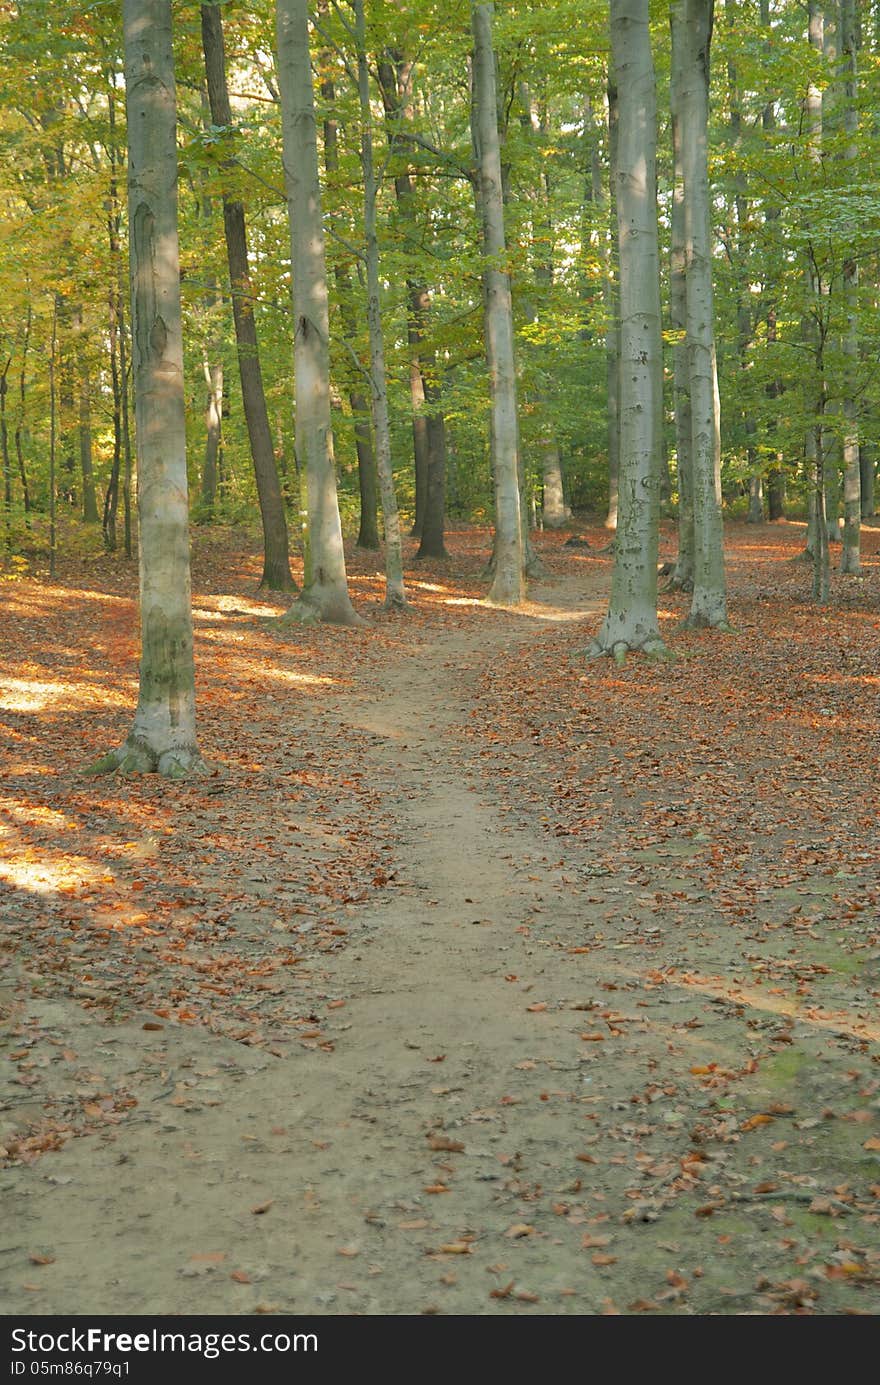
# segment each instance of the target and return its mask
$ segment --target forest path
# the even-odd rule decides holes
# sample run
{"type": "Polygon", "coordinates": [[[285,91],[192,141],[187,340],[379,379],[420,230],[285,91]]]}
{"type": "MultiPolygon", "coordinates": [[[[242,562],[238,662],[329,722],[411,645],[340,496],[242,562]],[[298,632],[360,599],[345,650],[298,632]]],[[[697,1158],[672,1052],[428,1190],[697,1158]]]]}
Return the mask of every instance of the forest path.
{"type": "MultiPolygon", "coordinates": [[[[279,1057],[188,1026],[167,1025],[161,1037],[135,1022],[97,1033],[94,1018],[67,1002],[43,1001],[42,1023],[63,1023],[69,1044],[138,1081],[138,1110],[105,1141],[71,1140],[60,1154],[0,1175],[2,1194],[16,1201],[19,1236],[0,1266],[4,1311],[84,1313],[537,1313],[798,1311],[820,1292],[794,1268],[799,1236],[831,1235],[829,1262],[833,1267],[835,1218],[847,1216],[847,1195],[827,1186],[811,1133],[785,1155],[785,1187],[769,1167],[773,1123],[794,1114],[793,1088],[819,1121],[830,1078],[808,1033],[742,1085],[737,1117],[715,1100],[715,1073],[742,1076],[747,1024],[760,1025],[764,997],[744,1013],[710,978],[739,962],[711,932],[711,909],[695,895],[692,923],[659,958],[653,913],[634,939],[632,879],[596,866],[589,839],[554,841],[540,802],[503,801],[495,763],[466,732],[482,677],[544,630],[601,609],[605,582],[577,576],[540,587],[524,616],[478,608],[463,628],[400,650],[368,693],[329,692],[318,718],[323,734],[346,728],[362,748],[361,771],[377,792],[398,843],[400,866],[380,900],[348,914],[349,940],[314,983],[328,1011],[319,1046],[279,1057]],[[709,949],[706,985],[686,972],[709,949]],[[53,1261],[22,1273],[24,1253],[53,1261]],[[682,981],[656,970],[671,959],[680,964],[682,981]]],[[[820,1286],[850,1296],[869,1284],[860,1268],[820,1286]]],[[[505,754],[540,754],[529,744],[503,748],[505,754]]]]}

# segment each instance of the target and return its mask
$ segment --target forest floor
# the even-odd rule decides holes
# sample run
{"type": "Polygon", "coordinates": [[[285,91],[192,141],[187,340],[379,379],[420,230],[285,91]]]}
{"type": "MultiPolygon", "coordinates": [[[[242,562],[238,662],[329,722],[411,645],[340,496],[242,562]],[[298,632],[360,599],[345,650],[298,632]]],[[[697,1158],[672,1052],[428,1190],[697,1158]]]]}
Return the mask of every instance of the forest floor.
{"type": "Polygon", "coordinates": [[[610,566],[602,530],[586,530],[591,549],[564,548],[564,534],[539,538],[548,574],[515,614],[481,605],[487,531],[453,532],[448,562],[409,565],[411,612],[384,616],[375,556],[352,557],[352,586],[366,629],[280,629],[267,619],[284,604],[254,593],[258,556],[233,532],[196,534],[194,577],[200,739],[212,776],[178,785],[148,777],[84,779],[78,769],[125,738],[136,698],[135,574],[119,560],[62,561],[55,585],[33,571],[0,582],[0,714],[4,726],[2,816],[4,1074],[0,1086],[0,1300],[6,1313],[597,1314],[875,1314],[880,1308],[880,840],[877,835],[880,656],[880,530],[866,530],[864,576],[835,579],[831,605],[812,607],[798,524],[728,530],[732,636],[679,629],[687,598],[663,595],[661,621],[677,660],[586,663],[582,654],[606,604],[610,566]]]}

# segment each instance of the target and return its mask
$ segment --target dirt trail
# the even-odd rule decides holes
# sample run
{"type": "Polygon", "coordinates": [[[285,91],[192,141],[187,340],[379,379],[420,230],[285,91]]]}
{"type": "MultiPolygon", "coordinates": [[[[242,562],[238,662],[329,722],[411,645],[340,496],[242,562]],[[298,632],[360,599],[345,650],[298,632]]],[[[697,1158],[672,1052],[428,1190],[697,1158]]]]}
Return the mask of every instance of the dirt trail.
{"type": "MultiPolygon", "coordinates": [[[[15,1229],[0,1259],[0,1298],[6,1313],[510,1313],[874,1311],[877,1245],[839,1250],[854,1196],[863,1197],[877,1164],[861,1152],[866,1126],[854,1117],[844,1191],[839,1140],[816,1141],[823,1103],[835,1099],[861,1111],[855,1080],[844,1096],[807,1028],[745,1081],[737,1116],[713,1099],[711,1068],[743,1066],[744,1010],[717,993],[657,981],[657,940],[634,942],[612,917],[627,880],[591,872],[590,842],[559,848],[528,804],[511,815],[463,732],[476,684],[497,651],[535,637],[536,623],[499,614],[401,654],[383,674],[383,691],[331,700],[325,714],[363,742],[363,773],[374,781],[399,840],[399,870],[380,902],[350,914],[348,947],[328,961],[319,989],[330,1002],[332,1052],[304,1049],[279,1058],[190,1027],[143,1030],[143,1018],[105,1027],[71,1001],[30,1001],[32,1016],[114,1076],[137,1075],[138,1109],[108,1139],[73,1139],[59,1154],[0,1173],[5,1224],[15,1229]],[[798,1266],[798,1254],[811,1239],[826,1246],[819,1277],[798,1266]],[[770,1153],[785,1125],[784,1152],[770,1153]]],[[[550,621],[597,609],[580,579],[538,591],[550,621]]],[[[703,923],[675,942],[674,960],[682,964],[720,954],[703,923]]],[[[849,1067],[864,1075],[870,1060],[856,1055],[849,1067]]]]}

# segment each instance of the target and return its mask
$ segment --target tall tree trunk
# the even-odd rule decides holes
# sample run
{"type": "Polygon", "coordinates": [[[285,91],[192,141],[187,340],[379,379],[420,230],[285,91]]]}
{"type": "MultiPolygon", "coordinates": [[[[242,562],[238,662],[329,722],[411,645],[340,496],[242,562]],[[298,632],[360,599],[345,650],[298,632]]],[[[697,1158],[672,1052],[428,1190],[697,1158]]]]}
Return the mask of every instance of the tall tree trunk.
{"type": "Polygon", "coordinates": [[[315,112],[310,59],[307,0],[277,0],[278,72],[282,111],[284,167],[291,229],[295,350],[296,413],[296,448],[307,479],[310,566],[310,581],[287,615],[290,620],[316,619],[341,624],[362,623],[351,604],[347,585],[341,521],[338,506],[331,425],[329,363],[329,321],[326,266],[318,168],[315,112]]]}
{"type": "Polygon", "coordinates": [[[204,768],[196,743],[195,700],[187,502],[186,439],[177,216],[176,98],[172,46],[171,0],[123,0],[128,142],[128,195],[140,539],[141,661],[139,699],[132,730],[123,745],[98,761],[91,771],[155,771],[174,779],[204,768]]]}
{"type": "Polygon", "coordinates": [[[29,516],[31,508],[31,500],[24,453],[24,440],[26,432],[26,380],[27,362],[32,324],[32,307],[29,291],[28,293],[21,362],[19,373],[19,400],[14,433],[14,442],[22,491],[26,526],[30,528],[29,516]]]}
{"type": "Polygon", "coordinates": [[[873,445],[862,442],[859,448],[860,472],[860,492],[861,516],[864,521],[873,519],[875,512],[875,476],[874,449],[873,445]]]}
{"type": "Polygon", "coordinates": [[[656,91],[650,39],[648,0],[610,0],[613,77],[619,100],[616,205],[617,209],[621,338],[620,409],[621,413],[620,502],[610,603],[605,620],[589,651],[592,656],[611,654],[620,662],[631,648],[658,655],[664,651],[657,618],[657,562],[659,531],[660,438],[659,425],[663,383],[655,170],[656,154],[656,91]]]}
{"type": "Polygon", "coordinates": [[[524,548],[520,505],[519,442],[511,292],[509,276],[502,267],[506,254],[503,199],[492,28],[494,4],[471,4],[474,45],[473,80],[473,110],[474,142],[477,149],[484,264],[485,332],[491,408],[491,444],[495,502],[495,572],[488,599],[497,605],[518,605],[525,596],[524,548]]]}
{"type": "MultiPolygon", "coordinates": [[[[436,353],[426,342],[431,301],[429,286],[415,277],[407,277],[407,332],[411,355],[410,380],[415,477],[415,515],[412,535],[421,539],[417,558],[445,558],[446,429],[442,406],[442,394],[436,368],[436,353]]],[[[412,148],[412,135],[408,128],[414,117],[409,88],[413,65],[399,52],[391,51],[378,65],[379,84],[385,110],[390,153],[398,153],[412,148]]],[[[394,184],[398,209],[414,242],[417,238],[415,194],[411,172],[406,168],[395,175],[394,184]]]]}
{"type": "MultiPolygon", "coordinates": [[[[379,549],[377,474],[371,422],[371,409],[360,382],[355,381],[350,384],[348,392],[354,423],[354,435],[357,458],[360,507],[359,529],[355,546],[369,550],[379,549]]],[[[352,356],[356,357],[358,329],[349,264],[336,263],[334,274],[344,339],[352,356]]],[[[338,126],[334,115],[330,114],[324,119],[323,144],[325,171],[330,179],[338,170],[338,126]]],[[[335,103],[335,86],[332,78],[324,77],[321,83],[321,95],[332,113],[335,103]]]]}
{"type": "Polygon", "coordinates": [[[99,519],[93,469],[91,414],[91,375],[84,336],[83,313],[82,308],[77,308],[75,327],[77,346],[78,412],[80,465],[82,488],[83,520],[87,523],[98,523],[99,519]]]}
{"type": "MultiPolygon", "coordinates": [[[[808,384],[808,391],[812,391],[813,419],[808,428],[805,449],[808,488],[813,487],[812,512],[812,537],[808,526],[807,550],[813,561],[813,598],[821,604],[827,602],[830,592],[830,559],[828,549],[829,537],[826,512],[827,473],[825,447],[827,438],[824,420],[827,403],[824,362],[825,342],[828,327],[827,312],[828,285],[824,283],[819,269],[815,245],[808,245],[807,281],[813,302],[812,317],[806,324],[808,345],[812,347],[815,363],[815,376],[808,384]]],[[[818,174],[821,167],[824,125],[823,116],[823,97],[818,87],[811,81],[806,92],[805,111],[808,159],[818,174]]],[[[814,0],[808,0],[808,41],[816,54],[823,55],[825,50],[824,12],[814,0]]]]}
{"type": "MultiPolygon", "coordinates": [[[[670,316],[675,335],[673,354],[673,387],[678,493],[678,553],[670,584],[674,588],[692,592],[695,566],[693,488],[693,453],[691,399],[687,344],[686,248],[682,146],[681,95],[684,78],[684,45],[673,37],[670,94],[673,158],[673,193],[671,215],[670,265],[670,316]]],[[[680,8],[671,10],[670,19],[673,26],[682,24],[683,16],[680,8]]]]}
{"type": "Polygon", "coordinates": [[[109,327],[108,331],[113,405],[113,455],[103,509],[102,530],[105,546],[110,553],[117,550],[117,523],[119,488],[122,460],[122,409],[118,343],[117,294],[115,282],[109,294],[109,327]]]}
{"type": "Polygon", "coordinates": [[[370,377],[377,466],[384,522],[386,578],[386,609],[402,609],[406,607],[400,522],[393,477],[383,331],[381,311],[377,217],[377,182],[374,167],[369,75],[366,47],[366,28],[363,0],[352,0],[355,20],[361,129],[361,160],[364,183],[364,220],[368,326],[370,342],[370,377]]]}
{"type": "Polygon", "coordinates": [[[9,356],[0,376],[0,457],[2,457],[4,528],[4,544],[7,551],[12,551],[12,494],[11,471],[7,417],[8,374],[13,358],[9,356]]]}
{"type": "MultiPolygon", "coordinates": [[[[264,562],[260,585],[271,590],[290,591],[296,588],[289,567],[289,540],[285,510],[275,461],[271,430],[266,404],[254,310],[254,292],[250,274],[244,206],[240,200],[223,193],[224,225],[243,406],[254,468],[263,530],[264,562]]],[[[226,77],[224,42],[221,13],[217,4],[202,4],[201,9],[202,40],[211,117],[214,124],[226,128],[233,124],[226,77]]]]}
{"type": "MultiPolygon", "coordinates": [[[[842,443],[844,475],[844,529],[840,571],[846,573],[858,573],[860,568],[861,478],[856,392],[859,355],[858,330],[858,261],[850,256],[844,264],[844,287],[847,323],[843,344],[846,367],[846,381],[842,405],[845,427],[842,443]]],[[[856,0],[840,0],[840,43],[844,74],[844,125],[846,133],[846,160],[854,181],[857,177],[858,147],[857,69],[856,40],[856,0]]]]}
{"type": "MultiPolygon", "coordinates": [[[[604,266],[603,281],[603,298],[605,314],[605,343],[609,501],[605,524],[606,529],[616,530],[618,522],[620,457],[620,336],[616,218],[616,173],[618,150],[618,95],[612,74],[609,70],[607,88],[607,134],[609,178],[610,243],[604,232],[601,252],[604,266]]],[[[594,182],[594,195],[601,190],[601,176],[597,187],[594,182]]]]}
{"type": "MultiPolygon", "coordinates": [[[[539,348],[532,348],[537,357],[534,367],[538,382],[532,389],[529,403],[539,420],[538,433],[534,444],[540,460],[542,497],[541,514],[543,528],[554,529],[562,528],[571,516],[565,502],[561,457],[554,414],[544,382],[549,373],[543,357],[547,353],[539,348]]],[[[533,225],[533,239],[540,249],[532,266],[537,299],[534,303],[524,296],[522,307],[530,324],[538,320],[541,299],[551,290],[554,281],[553,240],[550,187],[546,169],[539,174],[533,225]]],[[[538,102],[527,83],[520,83],[521,127],[540,148],[546,146],[549,129],[549,115],[546,96],[538,102]]],[[[594,173],[598,141],[589,131],[589,110],[585,122],[585,132],[588,149],[588,197],[592,201],[595,189],[594,173]]],[[[532,494],[530,510],[537,508],[532,494]]]]}
{"type": "Polygon", "coordinates": [[[694,585],[688,625],[728,627],[724,570],[720,467],[720,416],[715,349],[710,206],[707,153],[710,45],[712,32],[713,0],[676,0],[671,12],[680,20],[674,24],[673,37],[684,45],[679,102],[681,124],[686,262],[687,344],[692,425],[694,534],[694,585]]]}

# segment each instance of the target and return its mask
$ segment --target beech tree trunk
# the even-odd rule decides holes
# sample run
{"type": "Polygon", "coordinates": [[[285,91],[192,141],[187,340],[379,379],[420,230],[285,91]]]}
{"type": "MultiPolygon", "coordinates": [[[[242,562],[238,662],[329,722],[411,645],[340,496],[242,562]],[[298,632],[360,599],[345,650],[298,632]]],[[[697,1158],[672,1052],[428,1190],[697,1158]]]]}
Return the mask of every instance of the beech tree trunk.
{"type": "Polygon", "coordinates": [[[204,768],[196,743],[195,703],[187,499],[186,443],[177,214],[176,99],[172,47],[171,0],[123,0],[128,146],[128,189],[140,553],[141,662],[139,700],[132,729],[124,744],[98,761],[91,771],[155,771],[174,779],[204,768]]]}
{"type": "Polygon", "coordinates": [[[678,96],[681,125],[686,264],[687,348],[691,408],[694,528],[694,583],[688,625],[728,627],[723,552],[720,464],[720,412],[715,351],[711,223],[707,152],[710,49],[714,0],[677,0],[672,10],[680,16],[672,31],[684,47],[678,96]]]}
{"type": "Polygon", "coordinates": [[[358,86],[361,122],[361,159],[364,183],[364,216],[368,327],[370,343],[370,380],[377,467],[384,525],[386,580],[386,609],[404,609],[407,603],[404,585],[401,529],[393,476],[383,329],[381,311],[377,217],[377,181],[374,168],[369,76],[366,48],[366,28],[363,0],[353,0],[358,64],[358,86]]]}
{"type": "MultiPolygon", "coordinates": [[[[250,275],[244,206],[240,201],[223,193],[224,228],[232,296],[233,314],[243,405],[255,475],[263,530],[264,562],[260,585],[271,590],[290,591],[297,589],[289,566],[289,535],[265,397],[254,311],[254,293],[250,275]]],[[[202,42],[212,123],[225,128],[233,123],[226,78],[224,44],[221,11],[215,3],[201,5],[202,42]]],[[[219,381],[212,381],[209,410],[219,385],[221,412],[223,389],[222,372],[219,381]]]]}
{"type": "Polygon", "coordinates": [[[328,296],[309,39],[307,0],[277,0],[278,73],[282,112],[283,159],[291,230],[294,325],[294,364],[296,391],[296,446],[299,462],[306,471],[310,566],[309,583],[285,617],[291,620],[317,620],[350,625],[362,623],[349,598],[334,463],[330,400],[328,296]]]}
{"type": "Polygon", "coordinates": [[[609,72],[607,88],[607,128],[609,173],[610,243],[603,244],[601,253],[604,265],[603,282],[603,299],[606,317],[605,340],[606,391],[608,419],[607,430],[609,485],[608,508],[604,527],[615,531],[618,525],[620,458],[620,337],[616,218],[615,198],[618,145],[618,97],[612,74],[609,72]]]}
{"type": "Polygon", "coordinates": [[[657,617],[657,569],[661,451],[659,428],[662,393],[662,358],[655,169],[656,141],[656,95],[650,37],[648,0],[611,0],[611,44],[614,79],[619,101],[616,200],[618,232],[620,315],[620,486],[618,522],[610,603],[603,625],[588,651],[591,656],[611,654],[620,662],[629,650],[641,649],[650,654],[664,653],[657,617]]]}
{"type": "MultiPolygon", "coordinates": [[[[410,381],[415,479],[415,513],[412,534],[421,540],[416,558],[445,558],[445,506],[447,461],[445,420],[442,407],[442,395],[436,368],[436,352],[426,343],[431,305],[431,292],[426,283],[410,277],[407,281],[407,331],[411,354],[410,381]]],[[[412,135],[408,127],[414,119],[409,89],[413,64],[401,53],[391,51],[378,64],[377,71],[386,117],[386,127],[390,151],[396,153],[412,148],[412,135]]],[[[420,233],[416,223],[413,177],[407,168],[395,175],[394,184],[398,209],[413,242],[417,243],[420,233]]]]}
{"type": "MultiPolygon", "coordinates": [[[[861,476],[859,450],[858,412],[856,399],[859,352],[857,317],[858,309],[858,261],[849,257],[844,266],[844,288],[847,326],[844,333],[843,350],[846,362],[846,382],[842,408],[845,424],[842,442],[844,475],[843,479],[844,523],[840,569],[844,573],[856,574],[860,569],[861,476]]],[[[840,0],[840,43],[844,74],[844,123],[847,139],[845,156],[854,180],[858,177],[858,121],[856,75],[856,54],[857,48],[855,0],[840,0]]]]}
{"type": "Polygon", "coordinates": [[[673,32],[670,92],[674,181],[671,217],[670,272],[670,316],[675,335],[673,351],[673,389],[678,492],[678,554],[670,582],[670,586],[689,592],[693,590],[694,568],[693,452],[691,403],[686,331],[687,320],[686,254],[681,117],[680,105],[683,80],[683,47],[674,30],[683,21],[682,6],[676,6],[669,11],[673,32]]]}
{"type": "Polygon", "coordinates": [[[491,448],[495,501],[495,572],[488,599],[498,605],[519,605],[525,597],[524,547],[520,507],[519,446],[511,290],[509,276],[501,266],[506,253],[501,163],[497,119],[495,64],[492,36],[493,4],[472,4],[472,27],[474,40],[473,105],[474,142],[477,150],[481,210],[486,346],[491,408],[491,448]]]}
{"type": "MultiPolygon", "coordinates": [[[[356,547],[376,551],[380,546],[378,523],[377,473],[372,431],[370,405],[363,392],[363,379],[353,376],[348,392],[353,419],[353,427],[357,459],[360,506],[360,519],[356,547]]],[[[356,356],[358,325],[352,298],[353,289],[349,264],[344,262],[335,264],[334,274],[344,338],[352,355],[356,356]]],[[[323,150],[326,175],[331,176],[338,171],[338,126],[334,115],[328,114],[323,123],[323,150]]],[[[331,78],[325,77],[321,84],[321,94],[331,113],[335,105],[335,85],[331,78]]],[[[346,369],[358,370],[358,366],[346,362],[346,369]]]]}

